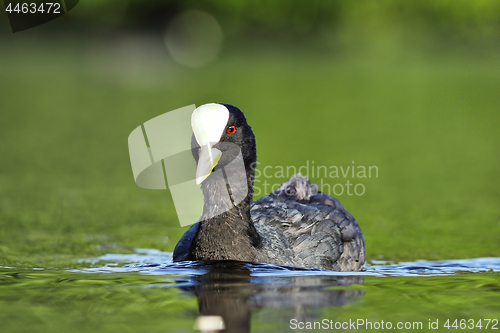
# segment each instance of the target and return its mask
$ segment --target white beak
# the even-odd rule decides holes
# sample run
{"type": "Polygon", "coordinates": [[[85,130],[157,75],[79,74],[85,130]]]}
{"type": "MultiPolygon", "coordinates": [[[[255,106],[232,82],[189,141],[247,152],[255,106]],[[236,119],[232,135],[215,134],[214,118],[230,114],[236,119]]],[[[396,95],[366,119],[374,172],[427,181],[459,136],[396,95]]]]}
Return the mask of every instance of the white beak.
{"type": "Polygon", "coordinates": [[[211,173],[213,169],[217,164],[219,160],[221,155],[221,151],[217,149],[212,147],[208,143],[208,145],[202,145],[200,154],[196,171],[196,182],[199,186],[211,173]]]}
{"type": "Polygon", "coordinates": [[[229,117],[229,111],[224,105],[212,103],[203,105],[194,110],[191,119],[191,125],[196,139],[201,149],[196,172],[196,183],[200,184],[211,174],[212,170],[217,164],[221,155],[221,151],[212,147],[219,142],[227,124],[229,117]]]}

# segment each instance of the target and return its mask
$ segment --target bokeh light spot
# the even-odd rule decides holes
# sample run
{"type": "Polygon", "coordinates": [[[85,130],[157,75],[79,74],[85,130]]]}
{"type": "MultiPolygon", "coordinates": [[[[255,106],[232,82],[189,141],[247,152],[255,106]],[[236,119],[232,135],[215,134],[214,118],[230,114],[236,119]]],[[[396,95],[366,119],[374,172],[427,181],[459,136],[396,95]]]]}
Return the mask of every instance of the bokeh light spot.
{"type": "Polygon", "coordinates": [[[183,65],[191,67],[201,67],[206,65],[216,59],[222,46],[223,38],[221,27],[215,18],[210,14],[200,11],[191,10],[182,13],[175,17],[169,24],[165,33],[165,39],[168,50],[175,61],[183,65]]]}

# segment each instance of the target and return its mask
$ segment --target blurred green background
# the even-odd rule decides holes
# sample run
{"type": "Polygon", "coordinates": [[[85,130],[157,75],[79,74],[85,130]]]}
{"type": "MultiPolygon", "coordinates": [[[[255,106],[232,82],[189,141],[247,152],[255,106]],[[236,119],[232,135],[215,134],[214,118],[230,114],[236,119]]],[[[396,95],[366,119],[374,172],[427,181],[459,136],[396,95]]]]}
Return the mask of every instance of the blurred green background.
{"type": "MultiPolygon", "coordinates": [[[[186,105],[219,102],[234,104],[243,110],[257,137],[259,167],[317,165],[346,167],[353,165],[378,166],[378,178],[322,179],[328,184],[362,183],[367,191],[361,196],[343,194],[338,198],[357,219],[364,233],[368,259],[402,260],[468,258],[500,255],[499,125],[500,97],[500,1],[486,0],[383,1],[298,1],[276,2],[254,1],[108,1],[86,0],[64,16],[39,27],[13,34],[4,11],[0,16],[0,267],[74,267],[86,265],[75,260],[107,253],[131,253],[136,248],[153,248],[171,252],[185,229],[179,227],[169,192],[145,190],[135,186],[128,156],[127,137],[134,128],[157,115],[186,105]]],[[[285,178],[268,178],[270,184],[283,182],[285,178]]]]}

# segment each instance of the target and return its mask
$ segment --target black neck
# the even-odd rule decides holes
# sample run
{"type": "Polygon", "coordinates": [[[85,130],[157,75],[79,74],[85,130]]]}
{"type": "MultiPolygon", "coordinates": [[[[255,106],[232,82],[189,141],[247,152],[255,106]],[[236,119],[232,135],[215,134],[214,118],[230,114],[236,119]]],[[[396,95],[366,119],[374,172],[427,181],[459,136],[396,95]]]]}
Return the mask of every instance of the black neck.
{"type": "Polygon", "coordinates": [[[204,207],[199,230],[193,243],[192,256],[191,260],[227,260],[254,261],[256,248],[260,245],[261,239],[251,219],[250,211],[253,195],[253,181],[254,169],[245,163],[245,175],[236,162],[236,166],[232,165],[216,168],[209,177],[202,182],[201,186],[204,197],[204,207]]]}

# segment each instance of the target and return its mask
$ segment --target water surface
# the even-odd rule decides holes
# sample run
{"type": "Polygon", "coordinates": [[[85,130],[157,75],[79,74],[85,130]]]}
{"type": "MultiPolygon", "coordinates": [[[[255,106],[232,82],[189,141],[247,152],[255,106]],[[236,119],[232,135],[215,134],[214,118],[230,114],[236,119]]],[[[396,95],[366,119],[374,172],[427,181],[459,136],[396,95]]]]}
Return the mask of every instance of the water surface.
{"type": "Polygon", "coordinates": [[[79,261],[82,265],[91,263],[91,267],[65,270],[1,268],[0,289],[2,312],[0,318],[9,331],[28,331],[47,332],[70,330],[74,332],[115,332],[192,332],[195,324],[200,327],[200,317],[215,316],[222,319],[229,332],[267,332],[292,331],[300,325],[316,325],[316,329],[355,322],[358,330],[364,330],[383,321],[392,325],[422,325],[422,329],[427,329],[430,322],[437,323],[442,330],[448,318],[451,326],[455,319],[473,320],[498,319],[500,287],[500,258],[480,258],[460,260],[425,261],[393,263],[382,261],[368,263],[364,272],[336,272],[271,265],[230,262],[192,262],[172,263],[172,253],[140,248],[133,254],[111,254],[79,261]]]}

